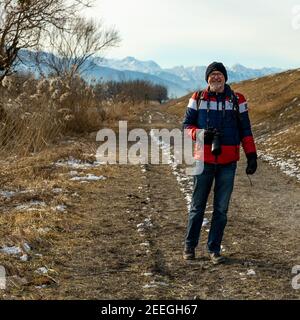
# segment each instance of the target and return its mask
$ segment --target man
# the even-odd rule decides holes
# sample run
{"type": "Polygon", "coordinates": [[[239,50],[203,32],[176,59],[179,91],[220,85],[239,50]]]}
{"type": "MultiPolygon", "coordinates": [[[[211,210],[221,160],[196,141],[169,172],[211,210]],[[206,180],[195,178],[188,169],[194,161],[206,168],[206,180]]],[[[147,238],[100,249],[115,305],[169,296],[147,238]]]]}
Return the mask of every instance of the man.
{"type": "Polygon", "coordinates": [[[183,125],[194,141],[197,137],[197,129],[204,129],[204,153],[195,145],[195,160],[204,162],[204,168],[202,173],[194,176],[194,185],[190,209],[183,257],[187,260],[195,259],[195,248],[197,247],[207,201],[214,180],[214,190],[213,211],[207,246],[209,255],[214,265],[225,261],[224,257],[220,254],[223,235],[227,220],[227,213],[234,182],[235,173],[239,156],[239,147],[241,142],[247,158],[246,174],[254,174],[257,167],[257,155],[248,114],[247,103],[243,95],[232,91],[230,87],[226,82],[228,78],[226,69],[222,63],[214,62],[207,67],[206,76],[207,88],[201,92],[194,93],[188,104],[183,125]],[[220,148],[216,145],[219,140],[220,148]]]}

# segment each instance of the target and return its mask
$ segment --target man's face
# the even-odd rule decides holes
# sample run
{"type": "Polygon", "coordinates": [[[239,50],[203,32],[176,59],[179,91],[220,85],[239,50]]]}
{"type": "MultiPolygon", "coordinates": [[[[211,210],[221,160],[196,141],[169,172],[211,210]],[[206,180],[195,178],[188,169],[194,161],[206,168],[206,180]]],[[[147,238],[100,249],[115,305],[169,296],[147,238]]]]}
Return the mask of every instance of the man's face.
{"type": "Polygon", "coordinates": [[[224,89],[225,82],[225,78],[223,74],[224,73],[222,73],[218,71],[214,71],[209,75],[208,79],[208,83],[210,87],[210,90],[213,91],[218,92],[222,92],[224,89]]]}

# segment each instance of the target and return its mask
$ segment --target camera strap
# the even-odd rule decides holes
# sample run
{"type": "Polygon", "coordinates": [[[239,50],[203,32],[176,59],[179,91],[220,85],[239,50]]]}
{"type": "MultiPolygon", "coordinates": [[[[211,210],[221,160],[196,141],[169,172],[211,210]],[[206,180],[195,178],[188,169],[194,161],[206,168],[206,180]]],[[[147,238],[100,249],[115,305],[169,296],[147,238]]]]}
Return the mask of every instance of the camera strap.
{"type": "Polygon", "coordinates": [[[203,101],[203,91],[201,90],[197,92],[197,96],[196,100],[197,110],[198,112],[200,105],[202,99],[203,101]]]}
{"type": "Polygon", "coordinates": [[[207,105],[207,115],[206,119],[207,129],[210,127],[209,124],[209,119],[210,105],[210,99],[208,96],[207,105]]]}
{"type": "Polygon", "coordinates": [[[233,104],[233,109],[235,113],[236,117],[237,125],[240,132],[241,134],[242,129],[242,125],[241,116],[239,111],[239,107],[238,96],[233,92],[235,91],[231,90],[231,95],[230,102],[234,103],[233,104]]]}
{"type": "Polygon", "coordinates": [[[223,120],[225,117],[225,105],[226,101],[225,103],[226,96],[223,101],[222,99],[222,114],[223,120]]]}
{"type": "MultiPolygon", "coordinates": [[[[237,123],[239,130],[241,130],[241,122],[239,108],[238,98],[232,89],[227,85],[229,87],[230,91],[230,101],[233,105],[233,111],[234,111],[236,115],[237,123]]],[[[198,91],[197,92],[197,96],[196,100],[197,110],[198,111],[200,106],[201,100],[204,100],[203,93],[204,95],[204,91],[200,90],[198,91]]],[[[222,120],[224,120],[225,116],[226,102],[226,94],[224,100],[222,100],[222,120]]],[[[207,104],[207,129],[209,126],[209,118],[210,104],[210,100],[208,95],[207,104]]]]}
{"type": "MultiPolygon", "coordinates": [[[[197,107],[197,111],[198,111],[200,106],[201,100],[204,100],[203,93],[205,93],[201,90],[197,92],[196,103],[197,107]]],[[[206,102],[207,102],[207,116],[206,120],[207,126],[207,130],[209,127],[209,117],[210,105],[210,101],[209,96],[206,102]]]]}

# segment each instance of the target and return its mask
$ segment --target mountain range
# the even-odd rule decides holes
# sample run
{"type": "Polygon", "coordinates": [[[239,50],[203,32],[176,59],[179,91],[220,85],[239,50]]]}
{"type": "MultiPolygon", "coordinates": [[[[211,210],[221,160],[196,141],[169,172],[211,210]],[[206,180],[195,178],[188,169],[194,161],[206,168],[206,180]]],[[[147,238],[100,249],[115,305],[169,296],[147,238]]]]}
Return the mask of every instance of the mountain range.
{"type": "MultiPolygon", "coordinates": [[[[127,57],[123,59],[114,59],[94,58],[93,61],[99,68],[108,68],[122,72],[122,76],[125,78],[137,76],[140,79],[147,80],[165,85],[168,89],[169,95],[171,97],[180,97],[194,90],[197,90],[206,86],[205,77],[206,66],[189,66],[191,67],[178,66],[164,69],[159,66],[156,62],[151,60],[147,61],[142,61],[138,60],[133,57],[127,57]]],[[[231,67],[226,66],[228,74],[229,82],[239,82],[245,80],[256,78],[284,71],[279,68],[264,68],[258,69],[248,68],[240,64],[236,64],[231,67]]]]}
{"type": "MultiPolygon", "coordinates": [[[[95,57],[91,58],[87,63],[90,67],[81,75],[88,81],[94,80],[98,82],[116,81],[118,82],[132,80],[142,80],[149,81],[155,84],[166,86],[168,90],[168,96],[171,98],[181,97],[192,91],[197,90],[206,86],[205,77],[206,66],[194,66],[188,67],[180,66],[176,66],[172,68],[162,68],[156,62],[151,60],[147,61],[142,61],[130,56],[123,59],[110,59],[95,57]]],[[[240,64],[236,64],[231,67],[226,66],[228,74],[229,82],[238,82],[277,73],[284,70],[277,68],[268,68],[256,69],[248,68],[240,64]]],[[[34,61],[32,61],[27,51],[23,51],[21,60],[27,63],[18,65],[17,69],[24,71],[27,70],[37,74],[37,67],[34,61]]],[[[48,72],[46,66],[40,66],[47,75],[48,72]]],[[[45,55],[52,55],[49,53],[42,53],[45,55]]]]}

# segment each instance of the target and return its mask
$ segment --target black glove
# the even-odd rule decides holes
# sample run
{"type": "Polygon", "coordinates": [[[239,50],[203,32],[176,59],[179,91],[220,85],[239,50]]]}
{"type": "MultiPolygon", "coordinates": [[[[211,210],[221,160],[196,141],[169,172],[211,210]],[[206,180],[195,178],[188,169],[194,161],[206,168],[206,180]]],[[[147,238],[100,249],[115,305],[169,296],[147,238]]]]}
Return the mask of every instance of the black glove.
{"type": "Polygon", "coordinates": [[[246,174],[250,175],[254,174],[257,168],[257,154],[255,153],[250,153],[246,155],[247,157],[247,163],[246,174]]]}

